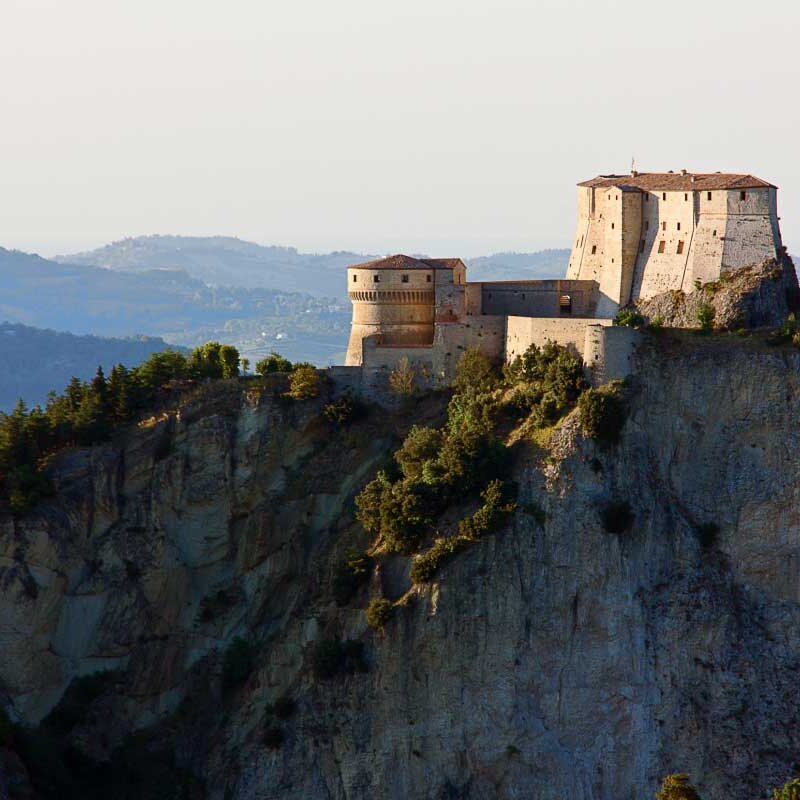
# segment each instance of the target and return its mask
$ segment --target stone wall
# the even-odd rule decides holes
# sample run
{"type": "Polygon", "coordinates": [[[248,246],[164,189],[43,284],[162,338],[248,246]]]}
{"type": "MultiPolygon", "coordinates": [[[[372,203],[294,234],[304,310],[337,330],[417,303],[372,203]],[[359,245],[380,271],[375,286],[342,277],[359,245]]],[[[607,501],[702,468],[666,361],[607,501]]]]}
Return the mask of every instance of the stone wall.
{"type": "Polygon", "coordinates": [[[542,347],[548,340],[567,347],[584,358],[587,327],[596,327],[611,326],[611,320],[581,319],[537,318],[510,316],[507,318],[505,342],[505,357],[508,362],[524,353],[532,343],[542,347]]]}
{"type": "Polygon", "coordinates": [[[571,312],[562,312],[564,316],[593,316],[596,310],[598,286],[594,280],[553,280],[485,282],[480,283],[481,291],[481,313],[508,316],[557,317],[562,315],[560,300],[565,295],[571,299],[571,312]]]}

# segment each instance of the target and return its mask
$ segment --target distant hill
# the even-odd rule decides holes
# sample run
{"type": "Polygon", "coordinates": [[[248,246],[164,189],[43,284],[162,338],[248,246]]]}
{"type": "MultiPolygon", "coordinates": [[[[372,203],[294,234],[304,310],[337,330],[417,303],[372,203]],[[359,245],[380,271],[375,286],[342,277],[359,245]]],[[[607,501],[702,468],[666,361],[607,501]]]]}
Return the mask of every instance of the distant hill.
{"type": "Polygon", "coordinates": [[[534,280],[565,277],[570,253],[569,249],[549,249],[530,253],[506,252],[465,260],[468,268],[468,280],[475,281],[502,280],[534,280]]]}
{"type": "Polygon", "coordinates": [[[210,284],[251,288],[267,288],[280,291],[305,292],[320,297],[344,297],[343,269],[348,265],[376,257],[352,252],[336,252],[325,254],[304,254],[291,247],[264,246],[232,237],[189,237],[153,235],[120,240],[95,250],[54,258],[57,262],[104,267],[115,270],[136,271],[156,269],[183,269],[192,276],[210,284]]]}
{"type": "MultiPolygon", "coordinates": [[[[264,246],[231,237],[144,236],[117,241],[95,250],[55,258],[58,262],[137,272],[155,269],[185,270],[191,276],[211,284],[266,288],[274,290],[306,292],[313,295],[346,299],[346,286],[343,278],[345,266],[379,256],[348,251],[319,254],[300,253],[293,247],[264,246]]],[[[569,250],[545,250],[532,253],[507,252],[467,260],[469,280],[501,280],[564,277],[569,254],[569,250]]]]}
{"type": "Polygon", "coordinates": [[[182,270],[151,270],[128,272],[55,262],[32,255],[0,248],[0,318],[38,327],[109,336],[140,334],[163,337],[166,341],[191,347],[213,338],[236,345],[245,355],[256,356],[275,347],[287,357],[325,363],[343,358],[350,323],[350,304],[302,293],[238,287],[211,287],[182,270]]]}
{"type": "Polygon", "coordinates": [[[50,389],[61,391],[74,375],[84,380],[92,378],[99,364],[108,372],[112,365],[119,362],[132,367],[146,359],[152,353],[166,349],[168,345],[163,339],[150,337],[110,338],[77,335],[5,322],[0,322],[0,398],[0,411],[9,411],[21,396],[30,407],[37,403],[44,404],[50,389]]]}

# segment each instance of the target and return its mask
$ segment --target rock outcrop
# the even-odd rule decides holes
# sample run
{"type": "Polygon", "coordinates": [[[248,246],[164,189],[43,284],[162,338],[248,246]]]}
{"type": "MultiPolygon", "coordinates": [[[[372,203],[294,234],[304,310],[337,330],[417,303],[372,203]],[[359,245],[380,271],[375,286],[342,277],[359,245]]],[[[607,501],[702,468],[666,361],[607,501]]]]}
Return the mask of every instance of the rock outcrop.
{"type": "Polygon", "coordinates": [[[697,286],[693,292],[669,291],[635,303],[634,308],[650,323],[657,321],[666,327],[685,328],[698,328],[701,308],[705,306],[713,310],[713,326],[722,330],[731,330],[780,326],[797,307],[798,295],[798,284],[794,266],[790,257],[786,254],[779,260],[771,260],[725,273],[716,281],[697,286]]]}
{"type": "Polygon", "coordinates": [[[532,800],[623,800],[650,797],[666,772],[688,771],[707,799],[754,800],[792,775],[800,748],[800,460],[800,353],[790,347],[766,348],[753,338],[645,336],[627,394],[627,419],[619,444],[603,448],[583,437],[573,416],[562,423],[549,454],[531,445],[516,461],[520,508],[509,526],[452,560],[429,586],[410,588],[407,558],[383,562],[352,602],[339,608],[329,592],[333,567],[350,548],[366,546],[352,516],[352,496],[385,460],[402,428],[441,409],[437,397],[415,410],[415,420],[373,409],[365,420],[338,430],[320,420],[321,403],[235,393],[148,423],[107,446],[64,454],[55,466],[59,494],[23,520],[4,519],[0,531],[0,691],[11,716],[34,724],[54,708],[75,676],[116,669],[114,678],[68,735],[75,747],[99,763],[112,757],[132,730],[146,731],[204,786],[192,797],[290,800],[523,797],[532,800]],[[366,667],[323,679],[313,669],[314,648],[323,640],[363,642],[366,667]],[[253,671],[242,685],[220,688],[225,653],[238,635],[254,645],[253,671]],[[383,581],[392,596],[406,592],[383,634],[368,629],[362,610],[383,581]],[[601,513],[611,505],[626,509],[623,533],[609,533],[601,513]],[[271,709],[280,697],[291,697],[292,708],[277,718],[271,709]]]}

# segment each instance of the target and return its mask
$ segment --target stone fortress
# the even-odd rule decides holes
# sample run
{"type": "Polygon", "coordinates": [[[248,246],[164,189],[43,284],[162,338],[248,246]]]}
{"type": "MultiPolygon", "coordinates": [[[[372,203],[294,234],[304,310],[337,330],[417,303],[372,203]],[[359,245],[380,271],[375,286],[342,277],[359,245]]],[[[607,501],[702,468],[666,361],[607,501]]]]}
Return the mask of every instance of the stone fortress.
{"type": "Polygon", "coordinates": [[[578,185],[578,224],[565,279],[488,282],[467,282],[465,264],[459,259],[430,259],[398,255],[348,267],[347,282],[354,315],[345,365],[360,368],[359,381],[365,390],[377,389],[404,358],[412,364],[422,380],[433,386],[448,384],[464,349],[477,347],[489,357],[510,361],[534,343],[541,347],[548,339],[571,348],[582,356],[595,383],[627,374],[636,332],[612,325],[619,308],[670,290],[691,291],[697,282],[707,283],[734,269],[780,257],[783,252],[777,212],[777,187],[751,175],[677,172],[599,176],[578,185]]]}

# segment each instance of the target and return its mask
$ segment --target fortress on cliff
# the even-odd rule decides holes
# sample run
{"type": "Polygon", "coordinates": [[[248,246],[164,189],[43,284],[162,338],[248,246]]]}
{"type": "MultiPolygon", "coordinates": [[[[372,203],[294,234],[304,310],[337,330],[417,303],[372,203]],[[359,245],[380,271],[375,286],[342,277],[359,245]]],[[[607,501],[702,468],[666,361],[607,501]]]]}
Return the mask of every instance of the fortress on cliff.
{"type": "Polygon", "coordinates": [[[579,184],[577,228],[565,279],[488,282],[467,282],[466,265],[459,259],[429,259],[398,255],[348,267],[347,282],[354,315],[345,365],[360,368],[363,387],[379,386],[402,359],[407,359],[431,386],[449,383],[460,355],[466,348],[477,347],[489,357],[510,361],[534,343],[541,346],[549,339],[579,352],[596,381],[625,376],[635,336],[631,329],[612,326],[619,308],[670,290],[691,291],[696,284],[717,280],[724,273],[783,255],[775,186],[751,175],[677,172],[599,176],[579,184]]]}

